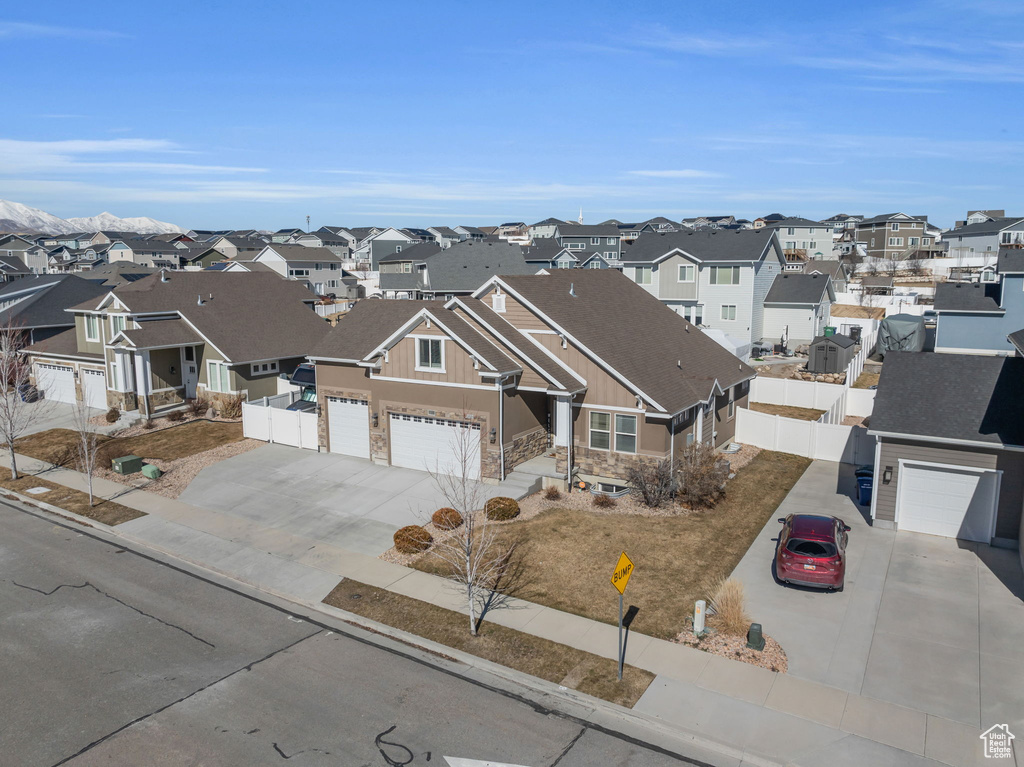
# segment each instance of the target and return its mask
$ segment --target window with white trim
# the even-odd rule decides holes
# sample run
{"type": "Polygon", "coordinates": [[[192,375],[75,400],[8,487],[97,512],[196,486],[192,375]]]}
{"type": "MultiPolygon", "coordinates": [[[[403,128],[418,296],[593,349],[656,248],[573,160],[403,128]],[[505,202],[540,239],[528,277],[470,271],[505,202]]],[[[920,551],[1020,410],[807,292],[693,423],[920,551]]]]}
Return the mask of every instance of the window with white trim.
{"type": "Polygon", "coordinates": [[[735,413],[735,389],[730,389],[728,395],[728,401],[727,416],[730,420],[734,417],[735,413]]]}
{"type": "Polygon", "coordinates": [[[581,250],[585,247],[584,243],[576,242],[568,242],[565,247],[571,250],[581,250]]]}
{"type": "Polygon", "coordinates": [[[111,339],[126,328],[126,318],[124,315],[110,314],[111,339]]]}
{"type": "Polygon", "coordinates": [[[690,283],[694,282],[695,276],[695,265],[688,265],[680,264],[678,267],[678,282],[685,283],[690,283]]]}
{"type": "Polygon", "coordinates": [[[923,237],[921,241],[922,241],[922,245],[926,245],[924,246],[930,245],[931,241],[931,238],[927,237],[923,237]]]}
{"type": "Polygon", "coordinates": [[[230,371],[228,366],[225,362],[211,360],[207,362],[208,368],[208,377],[207,388],[211,391],[219,393],[230,393],[230,371]]]}
{"type": "Polygon", "coordinates": [[[600,243],[600,237],[592,237],[591,240],[591,245],[599,245],[600,243]]]}
{"type": "Polygon", "coordinates": [[[416,351],[416,369],[431,372],[444,372],[443,339],[433,339],[421,338],[417,340],[416,351]]]}
{"type": "Polygon", "coordinates": [[[721,319],[725,321],[736,321],[736,305],[721,305],[721,319]]]}
{"type": "Polygon", "coordinates": [[[888,240],[888,244],[891,246],[903,246],[903,237],[890,237],[888,240]]]}
{"type": "Polygon", "coordinates": [[[608,259],[619,259],[619,253],[615,251],[604,252],[604,256],[608,259]]]}
{"type": "Polygon", "coordinates": [[[616,452],[630,453],[636,453],[637,449],[637,417],[634,415],[629,415],[615,414],[615,448],[616,452]]]}
{"type": "Polygon", "coordinates": [[[598,269],[602,268],[602,262],[598,259],[594,259],[589,263],[588,267],[592,269],[598,269]]]}
{"type": "Polygon", "coordinates": [[[716,285],[736,285],[740,284],[740,268],[735,266],[712,266],[709,271],[709,284],[716,285]]]}
{"type": "Polygon", "coordinates": [[[99,319],[96,315],[85,315],[85,333],[87,341],[100,341],[99,319]]]}
{"type": "Polygon", "coordinates": [[[252,375],[263,375],[278,372],[278,362],[274,361],[273,362],[253,363],[251,366],[251,371],[252,375]]]}
{"type": "Polygon", "coordinates": [[[894,222],[890,224],[890,227],[891,231],[899,231],[900,227],[900,225],[898,222],[894,222]]]}
{"type": "Polygon", "coordinates": [[[608,245],[612,245],[616,244],[616,238],[612,237],[607,237],[606,240],[606,244],[608,245]]]}
{"type": "Polygon", "coordinates": [[[589,422],[589,446],[591,449],[610,450],[611,417],[609,413],[591,412],[589,422]]]}
{"type": "Polygon", "coordinates": [[[647,266],[639,266],[635,268],[635,282],[640,285],[652,285],[653,267],[647,266]]]}

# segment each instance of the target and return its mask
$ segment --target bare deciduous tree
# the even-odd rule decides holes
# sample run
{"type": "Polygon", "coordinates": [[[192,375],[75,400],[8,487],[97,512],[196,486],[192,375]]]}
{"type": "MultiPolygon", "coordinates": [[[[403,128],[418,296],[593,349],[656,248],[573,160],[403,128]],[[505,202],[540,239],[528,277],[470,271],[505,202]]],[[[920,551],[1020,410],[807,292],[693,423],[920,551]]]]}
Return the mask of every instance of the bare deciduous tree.
{"type": "Polygon", "coordinates": [[[87,477],[89,504],[91,508],[94,504],[93,480],[98,463],[100,444],[98,439],[99,433],[96,426],[90,422],[90,409],[82,402],[77,402],[74,408],[72,416],[73,429],[78,433],[75,445],[75,456],[77,469],[87,477]]]}
{"type": "Polygon", "coordinates": [[[448,506],[457,510],[463,516],[463,525],[435,540],[432,554],[446,564],[446,575],[465,596],[468,613],[470,634],[475,636],[486,611],[507,605],[513,595],[521,592],[525,582],[522,543],[501,535],[499,526],[488,519],[483,509],[486,499],[481,483],[473,478],[480,460],[479,446],[480,430],[457,425],[451,440],[453,464],[435,465],[430,474],[448,506]]]}
{"type": "Polygon", "coordinates": [[[0,383],[4,387],[0,399],[0,437],[8,449],[12,479],[19,479],[14,443],[45,417],[48,407],[42,402],[27,402],[27,392],[30,388],[31,364],[23,352],[28,335],[21,327],[10,321],[0,326],[0,383]]]}

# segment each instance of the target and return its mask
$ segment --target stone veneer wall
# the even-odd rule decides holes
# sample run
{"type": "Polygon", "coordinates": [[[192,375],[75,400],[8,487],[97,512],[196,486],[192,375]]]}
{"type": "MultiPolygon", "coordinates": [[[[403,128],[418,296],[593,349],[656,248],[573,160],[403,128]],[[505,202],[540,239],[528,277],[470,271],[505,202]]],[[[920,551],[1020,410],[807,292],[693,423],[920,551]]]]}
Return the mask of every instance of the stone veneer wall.
{"type": "Polygon", "coordinates": [[[136,392],[120,392],[107,390],[107,403],[108,407],[116,407],[123,412],[138,410],[138,398],[136,392]]]}
{"type": "MultiPolygon", "coordinates": [[[[638,463],[642,463],[652,466],[664,460],[665,456],[660,457],[641,454],[620,453],[574,446],[574,469],[581,474],[596,476],[613,479],[626,480],[628,469],[638,463]]],[[[556,471],[563,473],[567,471],[567,451],[560,451],[556,458],[556,471]]]]}
{"type": "Polygon", "coordinates": [[[318,440],[322,449],[329,450],[328,435],[328,396],[369,401],[370,413],[377,412],[379,416],[377,426],[370,425],[370,458],[379,463],[390,464],[389,427],[390,413],[402,413],[418,416],[476,423],[480,424],[481,444],[481,477],[488,479],[501,480],[501,456],[499,446],[489,442],[489,427],[486,413],[458,410],[448,410],[381,401],[374,402],[367,392],[322,387],[318,390],[321,406],[321,414],[318,420],[318,440]]]}
{"type": "Polygon", "coordinates": [[[545,427],[540,427],[534,431],[514,439],[511,446],[505,449],[505,468],[506,474],[514,469],[517,465],[543,454],[548,448],[550,439],[545,427]]]}
{"type": "MultiPolygon", "coordinates": [[[[225,406],[238,394],[233,394],[214,392],[201,388],[197,388],[197,398],[205,401],[219,413],[224,410],[225,406]]],[[[247,392],[243,390],[242,394],[247,397],[247,392]]]]}
{"type": "Polygon", "coordinates": [[[147,401],[150,413],[162,408],[184,403],[184,388],[171,390],[156,392],[147,397],[147,401]]]}

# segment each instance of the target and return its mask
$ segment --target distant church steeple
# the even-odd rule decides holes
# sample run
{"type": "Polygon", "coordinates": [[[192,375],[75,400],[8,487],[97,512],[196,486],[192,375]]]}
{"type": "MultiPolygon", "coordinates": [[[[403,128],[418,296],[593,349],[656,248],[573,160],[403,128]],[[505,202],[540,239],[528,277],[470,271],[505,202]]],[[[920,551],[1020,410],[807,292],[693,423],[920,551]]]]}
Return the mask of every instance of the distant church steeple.
{"type": "Polygon", "coordinates": [[[583,215],[582,208],[581,206],[578,219],[578,222],[581,226],[583,223],[583,215]]]}

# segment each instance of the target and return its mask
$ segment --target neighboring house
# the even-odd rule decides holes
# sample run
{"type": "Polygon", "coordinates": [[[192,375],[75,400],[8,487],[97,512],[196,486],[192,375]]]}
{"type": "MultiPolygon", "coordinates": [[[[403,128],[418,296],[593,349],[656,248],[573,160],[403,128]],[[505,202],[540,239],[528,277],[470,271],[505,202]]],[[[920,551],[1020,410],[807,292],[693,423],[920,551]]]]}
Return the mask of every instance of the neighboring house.
{"type": "Polygon", "coordinates": [[[376,230],[360,241],[353,251],[353,259],[361,263],[368,263],[371,271],[377,271],[381,259],[401,252],[405,248],[422,241],[416,237],[397,228],[388,228],[381,230],[376,230]]]}
{"type": "Polygon", "coordinates": [[[179,268],[181,264],[181,255],[184,249],[177,243],[138,239],[116,240],[107,247],[107,259],[109,263],[122,262],[131,262],[142,266],[155,267],[179,268]]]}
{"type": "Polygon", "coordinates": [[[892,295],[895,285],[894,278],[890,275],[864,275],[859,278],[859,282],[854,283],[850,286],[852,292],[860,292],[865,295],[892,295]]]}
{"type": "Polygon", "coordinates": [[[716,229],[736,225],[736,220],[734,216],[728,215],[726,216],[705,216],[682,219],[681,224],[688,229],[716,229]]]}
{"type": "Polygon", "coordinates": [[[1020,547],[1024,470],[1024,359],[960,354],[893,352],[886,354],[868,431],[876,440],[871,516],[874,525],[1015,548],[1020,547]]]}
{"type": "Polygon", "coordinates": [[[555,218],[548,218],[529,226],[529,234],[532,239],[545,239],[555,237],[559,226],[565,227],[573,224],[573,222],[565,221],[555,218]]]}
{"type": "Polygon", "coordinates": [[[1010,248],[1024,248],[1024,218],[1005,217],[969,224],[947,231],[941,237],[946,246],[948,256],[954,258],[979,253],[994,255],[1001,249],[1010,248]]]}
{"type": "Polygon", "coordinates": [[[0,235],[0,256],[15,257],[21,260],[31,274],[47,274],[48,268],[47,249],[33,241],[24,237],[12,235],[0,235]]]}
{"type": "Polygon", "coordinates": [[[426,230],[432,237],[434,241],[442,247],[449,247],[462,239],[458,233],[450,227],[442,226],[431,227],[426,230]]]}
{"type": "Polygon", "coordinates": [[[321,446],[331,451],[420,470],[425,469],[499,481],[519,464],[553,450],[561,477],[622,482],[631,466],[653,464],[680,454],[692,442],[722,445],[735,434],[735,408],[745,402],[754,371],[614,269],[581,272],[561,271],[529,276],[492,276],[471,295],[445,302],[365,301],[358,303],[308,356],[316,364],[321,446]],[[609,307],[619,304],[630,306],[630,323],[609,321],[609,307]]]}
{"type": "Polygon", "coordinates": [[[140,266],[130,262],[103,264],[96,266],[89,270],[78,275],[82,278],[101,285],[106,288],[110,289],[133,282],[160,271],[152,267],[140,266]]]}
{"type": "MultiPolygon", "coordinates": [[[[346,259],[350,258],[353,248],[357,245],[360,238],[344,227],[330,226],[323,226],[312,234],[319,239],[323,247],[327,247],[340,256],[346,259]]],[[[305,244],[305,239],[301,237],[298,240],[299,244],[305,244]]]]}
{"type": "Polygon", "coordinates": [[[264,240],[257,238],[253,238],[233,236],[223,236],[215,239],[210,246],[221,253],[225,258],[232,259],[247,253],[257,253],[264,248],[267,244],[264,240]]]}
{"type": "Polygon", "coordinates": [[[955,223],[956,228],[971,224],[975,224],[1006,217],[1005,210],[991,209],[993,210],[978,210],[968,211],[966,219],[955,223]]]}
{"type": "Polygon", "coordinates": [[[815,273],[809,274],[783,273],[776,277],[764,300],[764,335],[766,340],[780,339],[788,348],[810,344],[813,339],[823,334],[825,326],[830,323],[830,307],[836,301],[830,277],[826,274],[815,273]]]}
{"type": "Polygon", "coordinates": [[[0,255],[0,282],[5,283],[34,274],[29,269],[21,258],[14,256],[0,255]]]}
{"type": "Polygon", "coordinates": [[[75,318],[65,310],[84,301],[107,293],[108,289],[94,282],[83,279],[75,275],[42,275],[20,280],[0,287],[0,326],[5,327],[9,325],[27,333],[27,343],[36,343],[73,327],[75,318]]]}
{"type": "Polygon", "coordinates": [[[1015,348],[1006,337],[1024,327],[1024,250],[999,250],[997,262],[998,282],[967,283],[959,282],[939,283],[936,287],[934,307],[937,318],[935,337],[935,351],[940,352],[997,355],[1015,354],[1015,348]]]}
{"type": "Polygon", "coordinates": [[[857,241],[864,244],[867,257],[896,261],[931,258],[942,253],[942,248],[928,232],[927,216],[913,216],[897,212],[875,216],[856,223],[855,228],[857,241]]]}
{"type": "Polygon", "coordinates": [[[341,287],[342,259],[327,248],[318,248],[292,244],[271,244],[266,245],[257,253],[240,255],[232,260],[239,262],[251,262],[264,265],[283,277],[301,282],[317,295],[324,295],[335,292],[341,287]]]}
{"type": "Polygon", "coordinates": [[[620,258],[622,250],[622,235],[617,225],[612,224],[602,225],[590,225],[566,224],[556,228],[556,238],[561,246],[571,251],[583,251],[600,254],[608,261],[617,262],[620,258]]]}
{"type": "Polygon", "coordinates": [[[831,228],[819,222],[801,218],[786,218],[766,224],[765,228],[776,231],[786,259],[786,269],[790,271],[803,271],[804,263],[812,259],[828,259],[832,257],[833,241],[831,228]]]}
{"type": "Polygon", "coordinates": [[[773,213],[766,216],[760,217],[754,220],[751,227],[755,229],[760,229],[786,219],[787,217],[779,213],[773,213]]]}
{"type": "Polygon", "coordinates": [[[837,260],[814,260],[804,263],[803,273],[808,274],[819,274],[828,275],[831,279],[833,290],[837,293],[843,293],[847,292],[849,277],[849,271],[846,265],[837,260]]]}
{"type": "Polygon", "coordinates": [[[286,229],[281,229],[271,235],[271,243],[282,244],[293,242],[295,238],[304,234],[303,230],[296,228],[284,228],[286,229]]]}
{"type": "Polygon", "coordinates": [[[829,229],[835,234],[845,229],[856,230],[856,224],[864,220],[864,216],[860,214],[849,214],[841,213],[822,220],[820,223],[829,229]]]}
{"type": "Polygon", "coordinates": [[[417,299],[445,299],[460,295],[469,295],[492,275],[523,275],[536,273],[539,268],[526,262],[520,245],[505,240],[476,241],[468,240],[442,250],[434,243],[427,243],[408,249],[414,253],[421,253],[414,261],[406,260],[406,251],[380,263],[380,290],[386,298],[417,299]],[[429,245],[433,250],[426,250],[429,245]]]}
{"type": "Polygon", "coordinates": [[[225,260],[224,254],[220,251],[211,247],[199,247],[201,248],[190,249],[182,255],[182,265],[185,270],[194,271],[206,269],[214,264],[219,263],[225,260]]]}
{"type": "Polygon", "coordinates": [[[462,240],[468,239],[481,240],[486,238],[487,234],[481,229],[477,227],[467,226],[460,226],[462,225],[454,227],[454,230],[462,240]]]}
{"type": "Polygon", "coordinates": [[[115,406],[124,411],[138,410],[143,417],[180,406],[186,400],[201,398],[220,408],[235,395],[250,399],[276,394],[278,374],[292,372],[330,327],[309,308],[316,298],[298,284],[270,274],[227,275],[210,272],[163,272],[125,285],[71,307],[75,327],[33,344],[26,351],[32,361],[34,381],[48,399],[72,403],[80,401],[97,408],[115,406]]]}
{"type": "Polygon", "coordinates": [[[764,339],[764,300],[777,275],[782,273],[785,262],[778,239],[773,230],[772,229],[726,231],[720,230],[686,231],[669,234],[644,234],[624,252],[622,262],[625,274],[679,314],[695,324],[720,330],[744,346],[764,339]]]}
{"type": "Polygon", "coordinates": [[[596,268],[604,268],[608,266],[621,269],[621,260],[607,260],[597,253],[586,250],[572,250],[562,246],[557,238],[539,238],[529,245],[523,247],[522,252],[527,263],[534,267],[536,271],[543,269],[564,269],[581,267],[596,268]]]}

